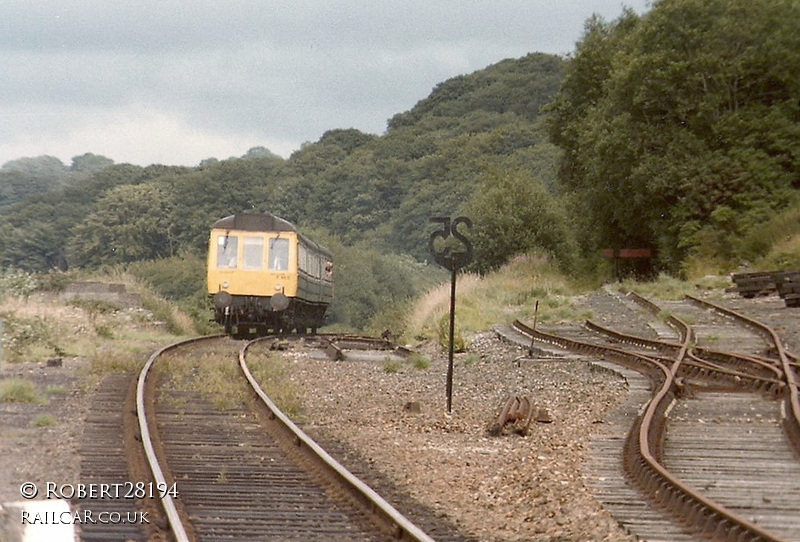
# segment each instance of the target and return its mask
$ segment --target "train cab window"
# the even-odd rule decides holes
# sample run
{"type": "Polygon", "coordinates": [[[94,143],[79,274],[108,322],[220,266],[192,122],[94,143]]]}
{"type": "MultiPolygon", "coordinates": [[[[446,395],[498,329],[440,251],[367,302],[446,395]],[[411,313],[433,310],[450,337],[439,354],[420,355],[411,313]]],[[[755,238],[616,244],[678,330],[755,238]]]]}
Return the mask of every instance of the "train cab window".
{"type": "Polygon", "coordinates": [[[243,268],[247,270],[261,270],[264,266],[264,239],[260,237],[243,237],[243,268]]]}
{"type": "Polygon", "coordinates": [[[234,236],[219,236],[217,239],[217,268],[222,269],[233,269],[237,268],[238,241],[238,237],[234,236]]]}
{"type": "Polygon", "coordinates": [[[289,267],[289,240],[281,238],[271,238],[269,245],[269,269],[273,271],[286,271],[289,267]]]}

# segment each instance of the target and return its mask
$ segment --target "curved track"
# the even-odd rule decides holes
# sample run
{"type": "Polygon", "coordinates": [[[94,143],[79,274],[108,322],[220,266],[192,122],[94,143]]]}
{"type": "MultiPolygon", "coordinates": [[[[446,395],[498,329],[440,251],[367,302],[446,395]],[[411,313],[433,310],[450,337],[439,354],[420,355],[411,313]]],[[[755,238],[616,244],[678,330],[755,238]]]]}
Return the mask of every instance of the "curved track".
{"type": "Polygon", "coordinates": [[[153,354],[140,375],[137,391],[137,408],[143,442],[156,482],[171,486],[174,482],[180,495],[178,499],[166,498],[162,501],[175,539],[180,540],[377,540],[394,539],[428,541],[428,537],[374,492],[342,467],[293,424],[259,388],[247,365],[247,351],[252,342],[245,345],[238,354],[239,366],[253,390],[251,399],[242,404],[217,406],[184,387],[178,390],[165,385],[155,392],[153,385],[160,379],[150,371],[165,355],[192,348],[203,349],[221,338],[209,337],[173,344],[153,354]]]}
{"type": "MultiPolygon", "coordinates": [[[[653,325],[659,340],[619,332],[591,322],[583,329],[569,332],[570,337],[540,332],[517,322],[516,327],[536,340],[609,360],[646,376],[652,391],[631,425],[624,445],[623,468],[630,479],[645,492],[648,500],[670,510],[678,523],[701,536],[724,540],[800,540],[800,520],[797,513],[800,496],[800,464],[793,455],[792,436],[798,429],[792,406],[796,391],[792,362],[772,330],[695,298],[656,305],[638,296],[632,299],[675,331],[653,325]],[[768,352],[778,352],[777,358],[766,357],[768,352]]],[[[618,518],[638,535],[651,540],[677,540],[677,534],[661,537],[651,530],[644,533],[636,531],[656,520],[641,521],[633,505],[618,518]]],[[[620,496],[611,491],[599,498],[611,504],[620,496]]]]}

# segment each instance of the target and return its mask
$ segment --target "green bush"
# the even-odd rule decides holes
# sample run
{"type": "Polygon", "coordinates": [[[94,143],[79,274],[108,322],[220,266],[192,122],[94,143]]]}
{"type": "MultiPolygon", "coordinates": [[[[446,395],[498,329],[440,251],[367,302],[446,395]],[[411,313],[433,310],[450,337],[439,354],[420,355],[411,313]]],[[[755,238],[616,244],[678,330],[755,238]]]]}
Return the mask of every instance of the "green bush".
{"type": "Polygon", "coordinates": [[[157,293],[170,300],[179,300],[191,298],[196,295],[198,291],[205,291],[206,277],[206,260],[196,255],[188,254],[181,256],[176,256],[150,261],[143,261],[131,263],[128,267],[128,271],[137,278],[152,287],[157,293]]]}
{"type": "Polygon", "coordinates": [[[536,250],[551,254],[553,258],[564,270],[573,268],[577,253],[577,244],[572,236],[569,217],[565,203],[548,191],[545,182],[531,177],[528,171],[500,170],[490,170],[485,173],[483,183],[470,200],[465,211],[472,219],[474,226],[467,233],[474,246],[474,260],[470,268],[482,274],[499,268],[515,256],[536,250]]]}
{"type": "Polygon", "coordinates": [[[396,337],[404,333],[402,318],[398,318],[399,310],[410,298],[419,295],[433,285],[439,277],[438,271],[431,267],[414,261],[411,257],[385,253],[365,246],[337,247],[334,251],[336,265],[334,273],[335,287],[335,298],[328,312],[330,322],[353,329],[368,329],[380,333],[388,328],[396,337]]]}

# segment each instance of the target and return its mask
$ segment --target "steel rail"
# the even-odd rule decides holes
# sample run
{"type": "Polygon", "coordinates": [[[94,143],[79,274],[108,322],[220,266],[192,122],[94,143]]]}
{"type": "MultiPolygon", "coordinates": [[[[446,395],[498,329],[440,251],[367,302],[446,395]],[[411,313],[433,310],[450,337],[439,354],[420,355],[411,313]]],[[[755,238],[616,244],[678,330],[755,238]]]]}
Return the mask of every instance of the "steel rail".
{"type": "MultiPolygon", "coordinates": [[[[666,319],[667,323],[679,333],[682,345],[687,345],[694,342],[693,332],[690,326],[674,315],[668,314],[666,319]]],[[[633,301],[647,309],[655,315],[658,315],[664,312],[660,307],[651,301],[635,292],[631,291],[626,293],[633,301]]]]}
{"type": "Polygon", "coordinates": [[[738,312],[687,294],[687,299],[702,306],[709,308],[733,318],[764,336],[777,353],[783,370],[786,383],[787,394],[782,410],[784,428],[798,456],[800,456],[800,394],[792,360],[797,358],[785,350],[782,342],[775,331],[769,326],[738,312]]]}
{"type": "Polygon", "coordinates": [[[333,473],[361,500],[371,506],[374,511],[393,524],[395,528],[394,535],[396,539],[401,540],[420,542],[433,542],[432,538],[425,533],[404,516],[366,484],[354,475],[331,456],[284,414],[262,389],[250,371],[246,361],[247,350],[254,344],[271,337],[262,337],[246,343],[239,351],[239,366],[254,391],[270,412],[270,417],[277,420],[283,428],[292,434],[298,446],[304,446],[311,452],[321,459],[327,467],[333,473]]]}
{"type": "Polygon", "coordinates": [[[697,358],[707,362],[716,363],[724,363],[736,368],[736,370],[740,370],[750,378],[772,383],[779,382],[782,388],[785,384],[782,371],[775,363],[771,363],[763,359],[737,353],[696,347],[692,350],[691,354],[697,358]]]}
{"type": "Polygon", "coordinates": [[[631,334],[620,332],[604,326],[591,320],[586,320],[584,324],[588,329],[594,332],[604,334],[621,343],[634,345],[642,348],[659,351],[679,352],[683,345],[680,343],[647,338],[631,334]]]}
{"type": "MultiPolygon", "coordinates": [[[[774,344],[778,351],[787,374],[787,380],[788,388],[793,389],[796,397],[796,386],[791,385],[791,371],[781,343],[774,331],[770,328],[761,323],[732,311],[686,294],[686,299],[707,307],[713,307],[722,313],[740,320],[763,334],[767,334],[774,344]]],[[[677,373],[678,369],[686,357],[694,357],[693,353],[694,333],[691,327],[681,319],[671,314],[666,318],[668,322],[679,330],[685,348],[676,359],[673,369],[673,378],[677,373]]],[[[756,525],[712,502],[719,512],[726,514],[738,524],[736,528],[745,532],[749,531],[759,538],[756,540],[780,540],[756,525]]],[[[784,415],[784,425],[790,440],[800,455],[800,418],[796,412],[794,424],[790,424],[784,415]]],[[[660,314],[664,312],[659,306],[642,296],[630,291],[631,298],[655,314],[660,314]]],[[[704,499],[698,492],[697,497],[704,499]]]]}
{"type": "MultiPolygon", "coordinates": [[[[784,384],[782,378],[782,373],[778,367],[763,360],[737,354],[694,347],[687,352],[681,368],[686,372],[692,372],[686,367],[690,367],[712,371],[719,375],[746,380],[754,383],[756,388],[771,386],[771,391],[775,390],[779,393],[784,384]],[[724,367],[712,359],[723,360],[736,367],[732,369],[724,367]],[[748,371],[749,368],[760,373],[758,374],[748,371]]],[[[591,331],[605,335],[620,343],[633,345],[642,348],[674,354],[680,353],[683,344],[673,342],[647,338],[617,331],[587,319],[584,325],[591,331]]],[[[676,318],[675,325],[687,325],[680,320],[676,318]]],[[[669,358],[671,363],[675,358],[669,358]]]]}
{"type": "MultiPolygon", "coordinates": [[[[626,451],[624,459],[633,477],[644,490],[663,505],[681,512],[684,518],[697,528],[699,523],[703,523],[699,530],[705,533],[713,532],[713,536],[733,541],[744,540],[751,542],[783,542],[779,538],[704,496],[695,489],[679,480],[660,463],[660,445],[668,412],[675,400],[677,385],[676,374],[686,356],[694,335],[692,329],[680,319],[670,315],[669,320],[677,327],[682,339],[682,347],[670,367],[654,358],[612,347],[593,344],[557,336],[527,326],[517,319],[512,326],[532,338],[565,348],[610,358],[647,375],[653,380],[655,392],[632,428],[625,445],[626,451]]],[[[645,299],[641,298],[646,307],[658,307],[645,299]]]]}
{"type": "MultiPolygon", "coordinates": [[[[694,371],[686,368],[695,368],[699,370],[701,375],[704,375],[703,371],[710,371],[719,376],[733,379],[733,384],[743,387],[749,387],[744,385],[747,381],[755,389],[763,392],[768,395],[777,396],[781,394],[785,384],[781,378],[767,375],[755,375],[751,372],[728,368],[706,357],[698,356],[695,350],[691,350],[687,355],[683,362],[682,368],[684,372],[692,375],[694,371]]],[[[724,353],[712,352],[721,356],[725,356],[729,353],[724,353]]],[[[711,352],[704,352],[707,355],[711,352]]],[[[738,357],[736,361],[741,361],[738,357]]]]}
{"type": "MultiPolygon", "coordinates": [[[[767,387],[767,391],[778,396],[784,384],[782,372],[769,361],[752,356],[714,350],[690,345],[686,352],[682,367],[701,365],[712,371],[723,376],[727,375],[751,381],[760,389],[767,387]],[[730,370],[720,366],[712,360],[720,360],[726,357],[730,365],[735,365],[740,369],[744,369],[744,374],[736,369],[730,370]],[[753,373],[743,367],[755,368],[758,374],[753,373]]],[[[681,344],[668,341],[654,340],[625,334],[608,329],[593,322],[589,327],[594,330],[614,337],[621,342],[636,344],[645,348],[668,350],[674,350],[681,344]]],[[[659,306],[635,292],[626,292],[634,301],[656,315],[663,312],[659,306]]],[[[679,318],[673,315],[669,315],[666,320],[683,337],[692,332],[691,327],[679,318]]]]}
{"type": "MultiPolygon", "coordinates": [[[[137,405],[136,410],[142,442],[148,463],[156,483],[164,487],[169,487],[153,445],[149,427],[145,402],[145,384],[150,370],[158,358],[166,352],[181,346],[218,338],[225,335],[211,335],[179,341],[163,347],[152,354],[141,371],[138,378],[136,399],[137,405]]],[[[167,516],[167,519],[176,542],[189,542],[190,540],[173,498],[168,492],[161,499],[161,504],[167,516]]]]}

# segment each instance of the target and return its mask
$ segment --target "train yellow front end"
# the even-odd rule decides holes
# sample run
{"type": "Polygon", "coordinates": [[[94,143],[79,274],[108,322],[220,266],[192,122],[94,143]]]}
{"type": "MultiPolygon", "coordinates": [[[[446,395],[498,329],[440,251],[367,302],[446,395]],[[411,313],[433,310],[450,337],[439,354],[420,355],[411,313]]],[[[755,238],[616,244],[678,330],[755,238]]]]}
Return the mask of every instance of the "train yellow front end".
{"type": "Polygon", "coordinates": [[[216,222],[211,229],[208,257],[208,291],[214,304],[215,321],[223,325],[227,333],[237,335],[260,335],[270,332],[305,332],[308,328],[313,332],[323,324],[325,311],[333,296],[332,257],[327,250],[301,235],[292,224],[272,214],[234,214],[216,222]]]}

